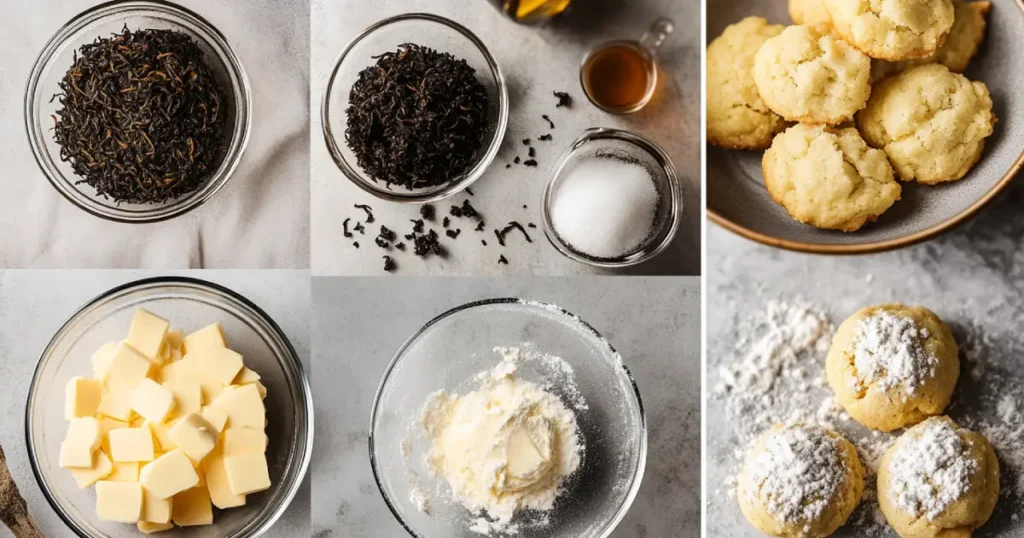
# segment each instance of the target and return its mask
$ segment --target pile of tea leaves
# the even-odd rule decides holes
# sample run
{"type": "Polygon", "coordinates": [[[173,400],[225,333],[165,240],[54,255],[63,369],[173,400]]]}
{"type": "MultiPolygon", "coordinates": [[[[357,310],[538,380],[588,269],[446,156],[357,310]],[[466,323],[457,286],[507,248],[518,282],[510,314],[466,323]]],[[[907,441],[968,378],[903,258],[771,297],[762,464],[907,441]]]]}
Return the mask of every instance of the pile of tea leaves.
{"type": "Polygon", "coordinates": [[[487,130],[489,99],[485,88],[476,78],[475,71],[465,60],[415,44],[403,44],[395,51],[376,56],[376,63],[360,72],[350,92],[345,135],[347,144],[355,155],[359,166],[375,181],[412,190],[448,184],[466,174],[475,161],[487,130]]]}
{"type": "Polygon", "coordinates": [[[75,54],[74,63],[59,83],[61,92],[54,96],[62,107],[56,112],[54,138],[61,148],[61,159],[70,164],[82,183],[92,186],[99,195],[119,203],[157,204],[178,198],[199,189],[219,165],[225,152],[224,136],[227,119],[224,91],[203,59],[202,48],[189,36],[177,31],[149,29],[132,31],[125,27],[122,32],[82,46],[75,54]]]}

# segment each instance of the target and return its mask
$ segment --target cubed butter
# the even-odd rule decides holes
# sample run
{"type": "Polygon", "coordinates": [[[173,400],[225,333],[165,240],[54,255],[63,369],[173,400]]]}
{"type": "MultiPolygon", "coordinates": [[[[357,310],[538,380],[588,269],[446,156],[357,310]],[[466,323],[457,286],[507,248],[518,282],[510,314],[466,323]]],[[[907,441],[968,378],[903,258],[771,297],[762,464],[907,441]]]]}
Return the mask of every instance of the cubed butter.
{"type": "Polygon", "coordinates": [[[154,523],[142,521],[137,522],[137,529],[141,532],[148,535],[159,532],[170,530],[174,528],[174,523],[154,523]]]}
{"type": "Polygon", "coordinates": [[[91,357],[92,370],[94,378],[103,380],[106,376],[110,365],[117,351],[118,343],[115,341],[110,341],[101,346],[91,357]]]}
{"type": "Polygon", "coordinates": [[[123,343],[117,345],[116,351],[106,373],[105,379],[117,379],[137,383],[143,379],[148,377],[153,364],[148,357],[137,350],[129,344],[123,343]]]}
{"type": "Polygon", "coordinates": [[[168,452],[178,447],[168,436],[169,431],[178,421],[171,421],[158,424],[152,423],[148,423],[153,433],[160,450],[164,452],[168,452]]]}
{"type": "Polygon", "coordinates": [[[262,378],[259,374],[247,367],[243,367],[230,384],[239,385],[243,385],[257,382],[262,378]]]}
{"type": "Polygon", "coordinates": [[[212,503],[220,509],[236,507],[245,505],[246,499],[245,495],[236,495],[231,490],[224,464],[224,457],[221,447],[217,448],[203,460],[203,467],[212,503]]]}
{"type": "Polygon", "coordinates": [[[143,488],[143,504],[139,520],[152,523],[167,523],[171,521],[173,497],[169,497],[164,499],[157,499],[154,495],[143,488]]]}
{"type": "Polygon", "coordinates": [[[263,385],[261,381],[257,381],[252,384],[256,386],[261,399],[265,399],[267,396],[267,388],[263,385]]]}
{"type": "Polygon", "coordinates": [[[213,523],[213,517],[211,500],[209,492],[206,487],[194,487],[181,492],[174,496],[172,511],[172,520],[176,525],[184,526],[209,525],[213,523]]]}
{"type": "Polygon", "coordinates": [[[202,394],[200,386],[197,382],[186,379],[175,379],[173,380],[165,380],[163,386],[169,390],[173,395],[176,403],[170,416],[175,417],[183,416],[200,411],[202,406],[202,394]]]}
{"type": "Polygon", "coordinates": [[[65,468],[71,467],[88,469],[93,467],[93,454],[101,445],[101,433],[98,421],[93,417],[81,417],[72,419],[69,424],[65,439],[61,446],[59,462],[60,467],[65,468]]]}
{"type": "Polygon", "coordinates": [[[112,378],[107,378],[104,382],[98,412],[103,415],[128,423],[132,418],[131,404],[134,391],[140,380],[131,380],[112,378]]]}
{"type": "Polygon", "coordinates": [[[215,323],[195,332],[189,334],[185,337],[184,346],[187,352],[190,353],[213,348],[224,348],[228,347],[227,341],[224,335],[222,327],[220,323],[215,323]]]}
{"type": "Polygon", "coordinates": [[[99,519],[107,521],[126,523],[137,523],[141,514],[143,499],[142,487],[139,483],[99,481],[96,485],[96,508],[99,519]]]}
{"type": "Polygon", "coordinates": [[[113,430],[108,434],[112,460],[116,462],[148,462],[153,460],[155,450],[152,431],[143,424],[143,427],[135,428],[122,428],[113,430]]]}
{"type": "Polygon", "coordinates": [[[246,454],[224,457],[224,464],[231,492],[237,495],[244,495],[268,489],[271,485],[266,457],[262,452],[251,452],[246,454]]]}
{"type": "Polygon", "coordinates": [[[252,452],[261,453],[265,452],[267,445],[267,437],[263,430],[259,429],[243,427],[231,427],[224,431],[222,443],[223,451],[223,455],[227,457],[244,454],[252,452]]]}
{"type": "Polygon", "coordinates": [[[109,437],[109,432],[116,429],[129,427],[129,423],[105,416],[100,416],[98,419],[101,435],[101,447],[109,456],[110,452],[109,437]]]}
{"type": "Polygon", "coordinates": [[[192,381],[189,377],[184,375],[184,368],[181,361],[174,361],[163,364],[160,368],[160,373],[159,378],[161,382],[192,381]]]}
{"type": "Polygon", "coordinates": [[[119,482],[138,482],[139,480],[140,462],[113,462],[113,471],[105,480],[119,482]]]}
{"type": "Polygon", "coordinates": [[[98,481],[105,479],[112,474],[113,468],[113,464],[107,455],[101,450],[96,450],[93,455],[93,463],[91,467],[87,468],[70,468],[70,471],[77,484],[80,489],[84,489],[90,487],[98,481]]]}
{"type": "Polygon", "coordinates": [[[165,337],[165,342],[171,351],[180,351],[183,349],[184,339],[184,332],[180,329],[174,329],[168,331],[165,337]]]}
{"type": "Polygon", "coordinates": [[[148,311],[140,309],[135,312],[129,330],[127,341],[130,345],[151,360],[156,359],[170,326],[168,321],[148,311]]]}
{"type": "Polygon", "coordinates": [[[215,429],[218,434],[224,431],[228,418],[226,412],[217,407],[206,406],[201,409],[201,414],[215,429]]]}
{"type": "Polygon", "coordinates": [[[164,454],[155,460],[145,465],[140,472],[140,482],[146,489],[158,499],[165,499],[187,489],[192,488],[198,484],[199,478],[191,462],[184,452],[178,448],[164,454]]]}
{"type": "Polygon", "coordinates": [[[132,409],[140,416],[153,423],[160,423],[164,421],[174,407],[175,401],[173,393],[165,387],[147,378],[140,381],[132,397],[132,409]]]}
{"type": "Polygon", "coordinates": [[[73,377],[66,386],[65,395],[65,419],[69,420],[73,418],[89,416],[93,417],[97,414],[102,392],[102,383],[98,380],[81,377],[73,377]]]}
{"type": "Polygon", "coordinates": [[[217,430],[204,418],[199,414],[193,413],[181,418],[168,432],[168,438],[194,462],[200,462],[217,444],[217,430]]]}
{"type": "Polygon", "coordinates": [[[265,425],[265,411],[262,399],[255,384],[250,384],[239,386],[233,386],[223,392],[211,405],[222,409],[228,416],[229,427],[247,427],[259,429],[263,429],[265,425]]]}

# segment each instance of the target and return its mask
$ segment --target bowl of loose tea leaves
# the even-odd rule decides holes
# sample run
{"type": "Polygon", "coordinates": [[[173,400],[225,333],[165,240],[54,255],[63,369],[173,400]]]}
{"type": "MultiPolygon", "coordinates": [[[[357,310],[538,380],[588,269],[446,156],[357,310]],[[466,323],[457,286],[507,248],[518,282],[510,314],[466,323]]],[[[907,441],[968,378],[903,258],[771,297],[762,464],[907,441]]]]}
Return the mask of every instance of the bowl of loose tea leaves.
{"type": "Polygon", "coordinates": [[[482,176],[497,154],[507,125],[509,105],[506,84],[498,65],[483,43],[468,29],[448,19],[428,14],[407,14],[379,21],[361,33],[343,49],[330,76],[322,102],[322,129],[329,152],[344,175],[362,189],[384,200],[414,203],[435,201],[462,191],[482,176]]]}
{"type": "Polygon", "coordinates": [[[26,127],[33,153],[45,176],[64,197],[83,210],[109,220],[132,223],[156,222],[179,216],[209,200],[227,182],[238,165],[247,143],[250,129],[251,91],[244,69],[222,33],[196,13],[165,1],[117,1],[103,4],[78,15],[57,31],[41,52],[33,68],[26,91],[26,127]]]}

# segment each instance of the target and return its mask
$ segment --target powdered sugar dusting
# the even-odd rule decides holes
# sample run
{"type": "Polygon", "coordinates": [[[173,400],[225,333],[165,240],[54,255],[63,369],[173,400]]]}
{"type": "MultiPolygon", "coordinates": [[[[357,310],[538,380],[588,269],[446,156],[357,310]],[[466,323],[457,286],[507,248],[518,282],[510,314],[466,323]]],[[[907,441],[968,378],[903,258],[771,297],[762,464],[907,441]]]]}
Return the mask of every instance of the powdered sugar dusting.
{"type": "Polygon", "coordinates": [[[856,391],[873,390],[888,391],[899,388],[899,397],[906,399],[914,394],[929,379],[934,377],[938,359],[924,348],[923,341],[928,338],[928,330],[918,326],[914,320],[881,310],[858,321],[853,345],[854,363],[857,374],[851,382],[856,391]]]}
{"type": "Polygon", "coordinates": [[[930,420],[919,426],[893,456],[889,469],[891,474],[890,495],[895,498],[897,505],[915,518],[925,516],[930,520],[935,519],[944,509],[970,492],[970,478],[978,469],[977,461],[970,457],[969,447],[949,422],[940,420],[930,420]]]}

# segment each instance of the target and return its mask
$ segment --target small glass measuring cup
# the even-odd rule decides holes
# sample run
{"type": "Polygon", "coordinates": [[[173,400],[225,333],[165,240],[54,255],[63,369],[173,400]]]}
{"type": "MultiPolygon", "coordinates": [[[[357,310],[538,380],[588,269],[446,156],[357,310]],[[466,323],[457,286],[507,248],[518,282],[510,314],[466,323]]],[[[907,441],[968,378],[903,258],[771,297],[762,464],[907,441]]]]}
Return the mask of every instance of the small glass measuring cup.
{"type": "Polygon", "coordinates": [[[605,42],[594,47],[583,60],[580,69],[580,80],[584,93],[593,104],[605,112],[621,115],[632,114],[644,108],[653,98],[657,85],[658,70],[656,62],[656,52],[674,30],[674,22],[667,18],[658,18],[638,41],[622,40],[605,42]]]}

